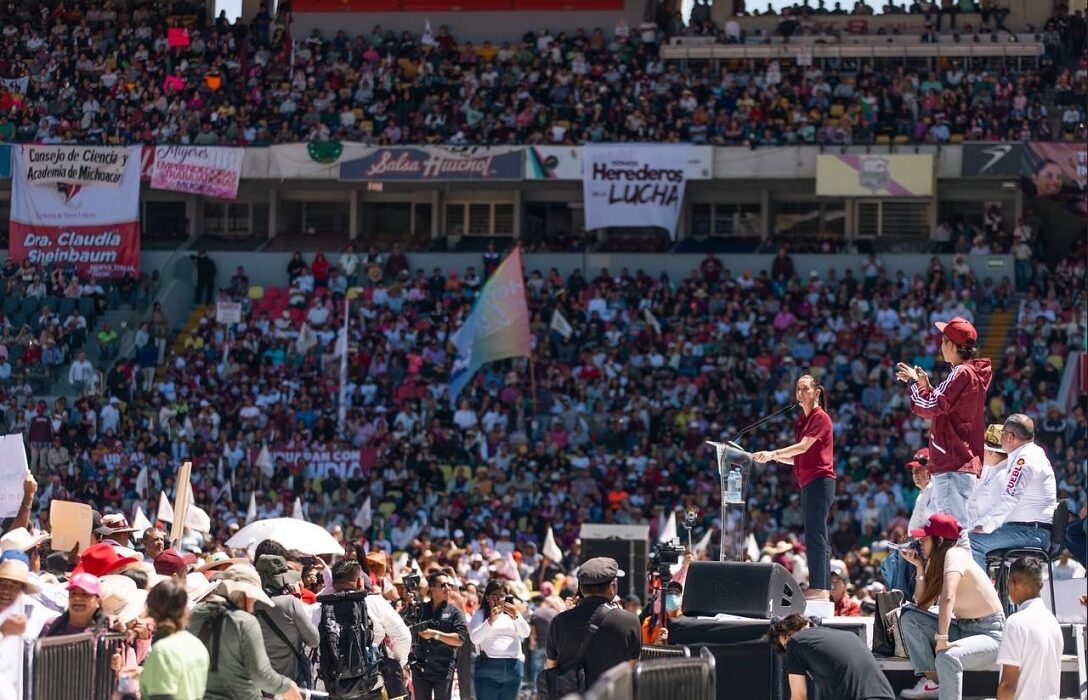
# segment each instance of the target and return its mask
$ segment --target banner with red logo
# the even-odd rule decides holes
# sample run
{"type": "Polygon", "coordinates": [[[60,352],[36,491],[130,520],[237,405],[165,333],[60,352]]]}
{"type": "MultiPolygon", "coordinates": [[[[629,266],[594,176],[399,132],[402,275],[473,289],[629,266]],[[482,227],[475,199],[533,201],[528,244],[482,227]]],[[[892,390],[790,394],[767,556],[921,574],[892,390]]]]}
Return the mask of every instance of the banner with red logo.
{"type": "Polygon", "coordinates": [[[140,250],[139,194],[141,166],[141,147],[110,148],[75,146],[21,146],[13,149],[13,177],[9,245],[9,256],[18,263],[28,259],[35,264],[68,266],[93,277],[112,277],[139,273],[140,250]]]}
{"type": "Polygon", "coordinates": [[[230,199],[236,199],[245,152],[243,148],[210,147],[206,146],[158,146],[155,153],[151,184],[152,188],[230,199]]]}

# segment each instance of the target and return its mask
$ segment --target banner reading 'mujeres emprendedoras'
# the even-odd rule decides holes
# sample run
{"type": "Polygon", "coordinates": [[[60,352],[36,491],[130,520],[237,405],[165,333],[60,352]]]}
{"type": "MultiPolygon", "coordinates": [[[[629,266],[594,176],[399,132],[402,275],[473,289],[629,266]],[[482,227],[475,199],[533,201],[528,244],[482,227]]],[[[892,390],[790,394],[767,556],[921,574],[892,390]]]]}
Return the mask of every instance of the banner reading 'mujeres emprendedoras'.
{"type": "Polygon", "coordinates": [[[684,195],[685,173],[692,148],[688,145],[636,145],[615,144],[598,146],[585,146],[582,151],[584,204],[587,229],[626,226],[656,226],[666,229],[674,238],[684,195]]]}
{"type": "Polygon", "coordinates": [[[74,267],[79,271],[95,277],[110,277],[139,272],[140,254],[139,193],[141,165],[140,147],[93,149],[85,162],[74,146],[67,152],[78,157],[64,164],[57,155],[65,152],[54,147],[21,146],[13,149],[13,184],[8,254],[17,262],[27,259],[36,264],[55,264],[74,267]],[[118,177],[115,171],[119,163],[124,163],[118,177]],[[42,167],[53,171],[43,174],[42,167]]]}

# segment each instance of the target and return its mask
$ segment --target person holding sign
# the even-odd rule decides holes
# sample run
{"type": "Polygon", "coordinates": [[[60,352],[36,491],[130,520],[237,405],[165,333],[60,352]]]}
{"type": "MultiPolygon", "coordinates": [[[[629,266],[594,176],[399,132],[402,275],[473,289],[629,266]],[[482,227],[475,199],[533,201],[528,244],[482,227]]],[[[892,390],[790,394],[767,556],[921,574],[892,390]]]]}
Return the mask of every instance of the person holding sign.
{"type": "Polygon", "coordinates": [[[809,587],[806,593],[807,598],[826,601],[830,599],[831,578],[830,561],[830,544],[827,524],[835,491],[835,475],[833,449],[833,425],[827,410],[824,388],[812,374],[804,374],[798,380],[796,386],[796,398],[803,411],[795,426],[795,443],[783,448],[753,453],[752,461],[765,463],[775,461],[793,465],[800,487],[809,572],[809,587]]]}

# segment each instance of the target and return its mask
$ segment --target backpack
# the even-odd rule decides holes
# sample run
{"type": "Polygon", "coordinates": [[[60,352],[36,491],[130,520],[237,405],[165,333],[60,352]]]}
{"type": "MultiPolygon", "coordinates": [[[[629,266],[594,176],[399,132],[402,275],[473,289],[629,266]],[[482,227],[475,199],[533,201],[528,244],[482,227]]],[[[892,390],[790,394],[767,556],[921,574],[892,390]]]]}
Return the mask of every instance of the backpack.
{"type": "Polygon", "coordinates": [[[321,607],[319,627],[319,675],[333,700],[351,700],[371,696],[380,676],[380,658],[375,640],[365,601],[367,595],[366,591],[343,591],[316,597],[321,607]]]}
{"type": "Polygon", "coordinates": [[[884,656],[906,656],[902,652],[903,646],[898,630],[898,617],[904,601],[904,592],[895,589],[877,593],[875,597],[876,607],[876,613],[874,617],[873,641],[872,652],[884,656]]]}
{"type": "Polygon", "coordinates": [[[573,660],[563,667],[547,668],[539,672],[536,680],[537,700],[558,700],[572,694],[578,694],[587,690],[584,657],[595,634],[606,617],[613,609],[608,605],[601,605],[593,614],[589,621],[588,633],[583,638],[579,648],[573,660]]]}

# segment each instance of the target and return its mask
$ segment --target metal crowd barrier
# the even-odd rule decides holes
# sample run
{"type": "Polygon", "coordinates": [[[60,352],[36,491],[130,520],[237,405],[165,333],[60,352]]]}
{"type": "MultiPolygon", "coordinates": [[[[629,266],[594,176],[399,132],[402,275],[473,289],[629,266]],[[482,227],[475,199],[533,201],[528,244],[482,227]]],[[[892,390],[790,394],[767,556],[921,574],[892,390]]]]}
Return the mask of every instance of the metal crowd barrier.
{"type": "Polygon", "coordinates": [[[642,661],[665,658],[689,658],[691,655],[690,649],[686,646],[674,645],[647,645],[642,645],[639,659],[642,661]]]}
{"type": "Polygon", "coordinates": [[[60,700],[65,699],[110,700],[116,685],[116,676],[110,667],[111,655],[121,647],[123,638],[118,634],[96,635],[88,632],[76,635],[69,635],[39,639],[28,646],[24,658],[24,679],[22,696],[24,700],[60,700]]]}
{"type": "Polygon", "coordinates": [[[693,700],[716,700],[716,678],[715,659],[704,646],[698,658],[676,658],[658,659],[640,662],[635,666],[632,678],[633,699],[638,700],[669,700],[675,698],[683,698],[693,700]]]}
{"type": "Polygon", "coordinates": [[[582,700],[675,700],[680,697],[686,700],[716,700],[716,669],[714,656],[704,646],[698,657],[690,657],[690,650],[686,647],[663,647],[643,646],[643,653],[653,653],[665,649],[669,655],[640,661],[633,666],[627,663],[617,665],[601,676],[583,695],[582,700]],[[678,649],[684,649],[679,653],[674,653],[678,649]]]}

